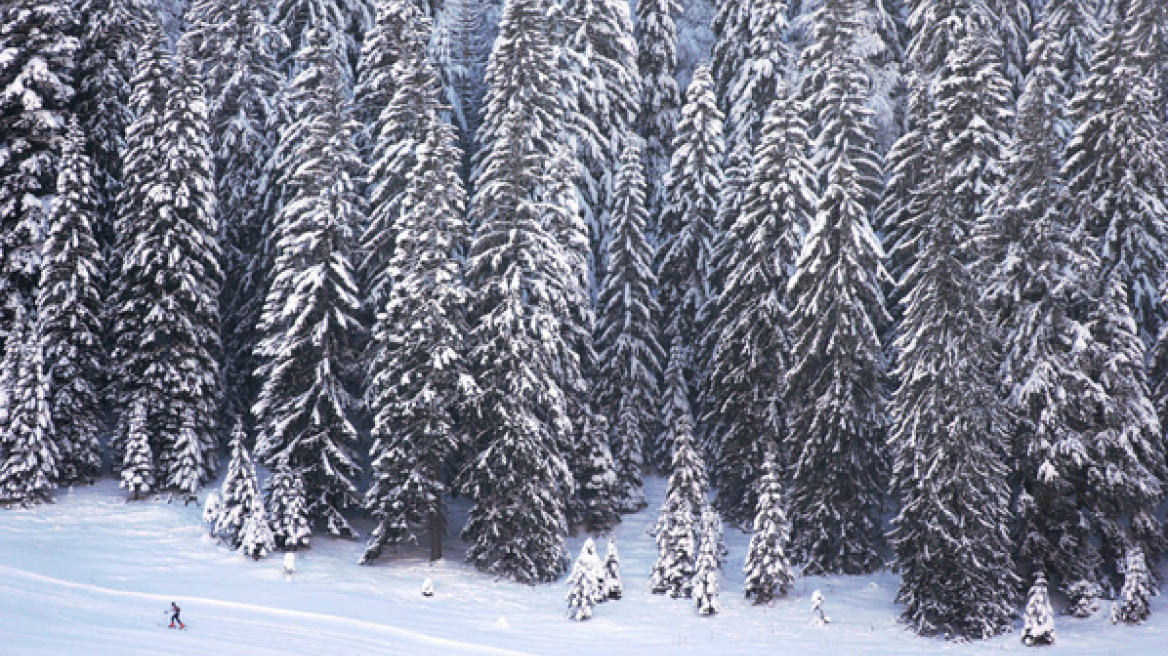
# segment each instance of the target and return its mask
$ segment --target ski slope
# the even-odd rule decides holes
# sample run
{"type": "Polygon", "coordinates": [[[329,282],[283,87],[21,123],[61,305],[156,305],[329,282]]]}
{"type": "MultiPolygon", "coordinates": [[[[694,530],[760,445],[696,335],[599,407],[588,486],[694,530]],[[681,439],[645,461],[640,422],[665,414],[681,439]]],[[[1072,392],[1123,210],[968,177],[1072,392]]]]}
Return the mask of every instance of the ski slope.
{"type": "MultiPolygon", "coordinates": [[[[615,656],[655,654],[757,654],[815,656],[1032,653],[1015,633],[987,641],[962,644],[917,637],[896,622],[895,575],[801,579],[790,598],[758,608],[740,598],[747,535],[728,529],[730,553],[722,596],[723,612],[714,618],[697,617],[688,601],[649,595],[646,585],[656,546],[646,534],[665,489],[662,479],[649,479],[650,510],[627,518],[615,531],[626,589],[624,600],[599,605],[593,619],[579,624],[565,619],[564,583],[532,587],[496,580],[463,565],[460,543],[451,543],[447,560],[433,567],[426,561],[426,547],[391,557],[374,566],[357,566],[362,543],[315,537],[312,550],[300,554],[295,576],[284,577],[279,556],[253,562],[228,551],[203,534],[198,507],[155,501],[127,503],[113,481],[59,495],[57,503],[28,510],[0,510],[0,656],[274,655],[489,655],[498,656],[596,654],[615,656]],[[812,627],[809,598],[816,588],[825,593],[830,626],[812,627]],[[188,631],[168,630],[166,610],[172,600],[181,605],[188,631]],[[425,599],[419,590],[426,576],[435,580],[436,597],[425,599]]],[[[1141,627],[1112,626],[1106,608],[1088,620],[1057,617],[1058,641],[1052,654],[1123,656],[1168,654],[1168,604],[1162,596],[1153,601],[1153,620],[1141,627]]],[[[570,540],[575,554],[585,536],[570,540]]]]}

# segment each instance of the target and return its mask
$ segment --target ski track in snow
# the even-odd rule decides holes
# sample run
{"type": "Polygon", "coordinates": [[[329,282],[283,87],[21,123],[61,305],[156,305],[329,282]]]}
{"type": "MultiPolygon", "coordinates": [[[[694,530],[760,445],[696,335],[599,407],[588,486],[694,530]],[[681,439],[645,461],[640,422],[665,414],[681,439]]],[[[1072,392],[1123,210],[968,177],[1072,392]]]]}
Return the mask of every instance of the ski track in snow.
{"type": "MultiPolygon", "coordinates": [[[[296,575],[284,578],[279,556],[253,562],[225,549],[203,534],[199,507],[152,501],[127,503],[113,480],[58,495],[57,503],[28,510],[0,510],[0,656],[276,655],[466,655],[519,656],[684,654],[837,656],[935,654],[1034,654],[1020,643],[1020,631],[990,640],[962,644],[916,637],[896,621],[896,575],[885,572],[871,576],[800,579],[789,597],[760,608],[741,598],[742,568],[749,537],[731,528],[725,532],[729,551],[721,600],[724,611],[714,618],[697,617],[690,601],[669,599],[647,592],[648,573],[657,552],[649,535],[665,490],[663,479],[647,479],[649,510],[626,518],[614,531],[620,550],[626,598],[598,606],[592,620],[578,624],[565,619],[565,584],[520,586],[479,573],[463,563],[462,543],[449,539],[446,560],[433,566],[427,562],[428,545],[391,555],[375,566],[357,566],[363,542],[314,537],[312,549],[299,554],[296,575]],[[816,588],[825,592],[829,627],[811,627],[810,596],[816,588]],[[188,631],[167,630],[169,601],[180,604],[188,631]],[[437,596],[425,600],[419,588],[426,577],[433,578],[437,596]]],[[[1109,604],[1087,621],[1056,616],[1058,656],[1155,656],[1168,653],[1168,603],[1157,597],[1151,622],[1140,627],[1112,626],[1108,620],[1109,604]]],[[[451,527],[461,527],[468,507],[454,503],[451,527]]],[[[587,535],[568,540],[575,556],[587,535]]]]}

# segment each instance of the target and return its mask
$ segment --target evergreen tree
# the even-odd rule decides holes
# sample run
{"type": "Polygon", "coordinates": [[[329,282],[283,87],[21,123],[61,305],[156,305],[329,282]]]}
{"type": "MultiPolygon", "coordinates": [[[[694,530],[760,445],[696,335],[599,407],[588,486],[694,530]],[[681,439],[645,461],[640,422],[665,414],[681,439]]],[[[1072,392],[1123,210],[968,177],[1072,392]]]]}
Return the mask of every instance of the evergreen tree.
{"type": "Polygon", "coordinates": [[[648,236],[648,218],[645,206],[645,179],[642,174],[641,150],[634,144],[626,148],[617,180],[611,213],[606,272],[599,298],[599,323],[596,342],[601,368],[596,389],[597,405],[609,420],[611,445],[617,469],[621,510],[631,512],[643,509],[646,504],[642,487],[642,472],[647,453],[656,445],[658,384],[663,356],[659,342],[656,322],[660,312],[653,294],[657,280],[652,268],[653,248],[648,236]]]}
{"type": "Polygon", "coordinates": [[[180,436],[200,453],[188,453],[185,465],[195,465],[194,481],[183,481],[184,490],[192,492],[216,473],[218,448],[215,417],[219,402],[219,350],[218,299],[222,276],[219,266],[218,230],[203,92],[192,63],[185,59],[175,68],[163,48],[162,38],[155,27],[150,44],[139,57],[133,101],[137,117],[129,132],[116,247],[120,269],[113,272],[110,327],[112,332],[115,385],[114,405],[123,415],[118,445],[129,435],[128,418],[135,402],[144,405],[158,483],[165,487],[179,480],[177,448],[180,436]]]}
{"type": "MultiPolygon", "coordinates": [[[[720,106],[726,114],[726,128],[727,142],[732,149],[740,144],[753,146],[760,141],[766,113],[781,91],[790,56],[786,40],[790,9],[787,0],[742,0],[723,3],[721,11],[732,12],[732,5],[740,5],[748,12],[744,19],[739,38],[747,38],[746,44],[728,45],[721,52],[728,54],[730,49],[741,50],[741,62],[736,68],[727,70],[725,74],[734,76],[723,90],[727,95],[720,99],[720,106]]],[[[731,31],[722,38],[731,38],[735,31],[731,31]]]]}
{"type": "Polygon", "coordinates": [[[619,555],[614,538],[609,538],[604,564],[605,582],[602,592],[604,596],[611,600],[618,600],[622,598],[623,594],[623,584],[620,570],[619,555]]]}
{"type": "Polygon", "coordinates": [[[272,0],[271,21],[276,28],[284,32],[286,48],[280,54],[283,66],[293,75],[300,73],[308,65],[299,55],[304,49],[316,47],[318,41],[329,44],[335,54],[338,65],[337,73],[343,76],[337,81],[347,88],[353,85],[355,67],[360,57],[361,47],[360,37],[373,22],[373,2],[369,0],[272,0]]]}
{"type": "Polygon", "coordinates": [[[637,45],[637,64],[641,80],[641,106],[636,129],[646,145],[643,153],[647,189],[646,202],[650,231],[655,232],[666,203],[665,178],[669,169],[681,102],[681,95],[674,75],[677,67],[677,28],[673,17],[683,11],[677,0],[646,0],[636,3],[635,37],[637,45]]]}
{"type": "Polygon", "coordinates": [[[1037,576],[1030,590],[1024,613],[1024,624],[1022,640],[1027,646],[1055,644],[1054,613],[1049,599],[1046,577],[1040,572],[1037,576]]]}
{"type": "Polygon", "coordinates": [[[139,399],[133,404],[128,423],[128,428],[124,442],[123,457],[120,466],[120,487],[128,490],[133,500],[137,500],[144,494],[149,494],[154,490],[155,472],[154,462],[149,442],[146,405],[139,399]]]}
{"type": "Polygon", "coordinates": [[[0,505],[28,506],[52,500],[52,492],[58,487],[60,455],[54,432],[50,403],[50,381],[45,361],[41,329],[20,310],[5,349],[20,351],[15,357],[5,357],[5,369],[15,364],[15,370],[5,370],[0,377],[6,387],[2,401],[3,411],[0,415],[0,505]]]}
{"type": "Polygon", "coordinates": [[[794,575],[791,571],[787,556],[790,528],[784,509],[783,483],[775,447],[766,454],[763,469],[764,473],[759,482],[759,497],[749,549],[744,568],[745,579],[744,588],[746,598],[754,598],[754,604],[768,603],[777,596],[786,595],[794,583],[794,575]]]}
{"type": "MultiPolygon", "coordinates": [[[[687,347],[693,347],[700,333],[697,316],[710,296],[707,277],[712,264],[710,259],[718,201],[718,190],[722,187],[723,116],[716,104],[709,65],[701,65],[695,72],[678,127],[670,169],[666,182],[668,204],[662,218],[657,267],[660,299],[664,315],[664,333],[670,337],[679,336],[687,347]]],[[[684,365],[689,376],[690,363],[684,365]]]]}
{"type": "Polygon", "coordinates": [[[683,366],[688,359],[687,351],[682,345],[680,337],[674,337],[664,375],[664,401],[660,410],[661,429],[654,450],[653,461],[663,473],[672,471],[672,457],[678,437],[678,423],[683,416],[688,417],[692,429],[692,413],[689,401],[689,388],[686,382],[683,366]]]}
{"type": "Polygon", "coordinates": [[[603,592],[597,584],[598,580],[597,573],[601,571],[601,564],[596,552],[593,541],[590,537],[581,548],[581,553],[574,564],[568,580],[569,592],[567,598],[569,618],[576,621],[583,621],[591,618],[595,605],[601,600],[603,592]]]}
{"type": "Polygon", "coordinates": [[[1163,191],[1168,185],[1164,145],[1168,139],[1164,122],[1163,102],[1152,70],[1142,59],[1142,45],[1135,36],[1154,26],[1155,14],[1146,3],[1123,0],[1113,10],[1114,19],[1092,55],[1090,75],[1083,81],[1071,104],[1071,115],[1078,125],[1069,145],[1064,173],[1071,191],[1081,198],[1090,234],[1096,239],[1103,270],[1116,272],[1124,283],[1142,339],[1149,344],[1165,318],[1160,294],[1168,271],[1168,214],[1163,191]]]}
{"type": "Polygon", "coordinates": [[[389,269],[394,281],[373,331],[373,352],[367,396],[373,417],[371,460],[374,478],[364,503],[378,521],[361,562],[376,560],[385,544],[416,541],[415,527],[427,524],[431,540],[431,560],[441,559],[441,538],[446,526],[444,498],[448,491],[445,476],[459,451],[466,446],[466,438],[458,418],[475,389],[467,371],[464,350],[468,328],[464,312],[469,295],[463,280],[463,263],[460,257],[468,243],[468,231],[463,216],[467,199],[458,172],[460,158],[453,129],[430,110],[430,135],[417,152],[417,164],[411,173],[395,250],[389,269]]]}
{"type": "Polygon", "coordinates": [[[577,482],[577,496],[573,501],[579,507],[573,514],[589,533],[598,533],[607,530],[620,520],[616,510],[621,507],[623,489],[618,478],[617,469],[608,442],[609,431],[606,418],[599,414],[586,419],[581,430],[587,450],[574,471],[577,482]]]}
{"type": "Polygon", "coordinates": [[[278,98],[283,78],[276,64],[274,51],[283,46],[283,34],[268,24],[269,0],[196,0],[187,14],[189,25],[181,44],[188,56],[201,63],[206,90],[225,279],[234,283],[223,286],[221,297],[226,415],[245,418],[258,390],[259,381],[254,379],[256,330],[262,308],[268,262],[264,249],[271,216],[261,199],[272,193],[270,173],[266,170],[275,145],[275,128],[281,116],[278,98]]]}
{"type": "Polygon", "coordinates": [[[122,156],[126,146],[126,132],[134,117],[130,107],[131,79],[134,72],[135,52],[142,38],[147,17],[137,0],[78,0],[74,10],[79,22],[79,47],[76,57],[76,93],[73,99],[73,109],[82,126],[86,141],[86,153],[91,159],[97,204],[92,211],[96,213],[97,221],[92,227],[100,245],[107,248],[113,244],[116,206],[122,179],[122,156]]]}
{"type": "MultiPolygon", "coordinates": [[[[260,487],[252,457],[244,443],[246,437],[243,426],[240,422],[234,429],[229,447],[230,453],[230,460],[226,474],[219,493],[219,507],[212,533],[233,548],[240,548],[244,543],[247,536],[246,524],[251,521],[257,507],[262,508],[263,504],[260,487]]],[[[262,537],[262,532],[258,532],[258,527],[251,527],[253,541],[262,537]]]]}
{"type": "MultiPolygon", "coordinates": [[[[307,46],[298,54],[303,69],[293,82],[290,98],[296,108],[296,121],[282,133],[280,149],[292,152],[294,165],[283,192],[288,201],[275,220],[276,257],[260,327],[264,335],[257,352],[262,361],[258,374],[264,384],[253,410],[258,420],[257,456],[271,469],[282,462],[302,476],[310,519],[324,524],[331,535],[352,535],[352,529],[340,511],[359,502],[353,478],[360,472],[352,451],[359,436],[351,418],[357,402],[349,392],[354,343],[362,331],[357,318],[361,310],[351,257],[358,229],[364,221],[363,205],[354,185],[361,166],[353,140],[355,130],[333,46],[326,31],[314,30],[307,46]]],[[[285,516],[272,511],[274,522],[285,516]]]]}
{"type": "MultiPolygon", "coordinates": [[[[1090,75],[1092,52],[1101,35],[1100,18],[1096,0],[1048,0],[1042,9],[1041,21],[1049,32],[1046,38],[1056,40],[1062,57],[1058,65],[1060,79],[1065,86],[1065,93],[1070,97],[1090,75]]],[[[1039,28],[1035,30],[1041,38],[1044,29],[1039,28]]]]}
{"type": "Polygon", "coordinates": [[[754,0],[727,0],[719,3],[711,24],[714,40],[712,47],[710,66],[713,84],[712,88],[720,110],[725,114],[731,111],[733,105],[732,90],[741,72],[746,70],[750,49],[753,44],[751,29],[754,0]]]}
{"type": "Polygon", "coordinates": [[[37,314],[41,327],[45,360],[49,363],[50,389],[49,403],[53,420],[53,438],[59,452],[60,481],[64,484],[91,483],[98,474],[101,466],[98,440],[103,429],[101,396],[104,350],[101,319],[104,261],[94,234],[102,219],[99,213],[101,194],[93,161],[85,154],[86,142],[78,121],[74,117],[62,152],[59,175],[42,254],[42,268],[38,291],[37,314]]]}
{"type": "Polygon", "coordinates": [[[1143,551],[1137,546],[1128,549],[1125,556],[1124,583],[1117,600],[1113,605],[1111,617],[1113,623],[1140,624],[1147,620],[1151,614],[1149,602],[1153,592],[1153,582],[1148,570],[1143,551]]]}
{"type": "Polygon", "coordinates": [[[369,219],[361,238],[361,269],[367,290],[367,302],[371,308],[382,308],[387,301],[393,281],[390,272],[399,225],[408,209],[405,205],[411,174],[418,162],[417,154],[433,130],[434,116],[439,110],[439,93],[437,75],[427,58],[426,47],[430,34],[430,24],[413,0],[393,0],[379,3],[378,22],[365,46],[360,69],[361,79],[356,91],[358,115],[366,129],[366,160],[369,165],[369,219]]]}
{"type": "Polygon", "coordinates": [[[71,3],[65,0],[13,0],[0,8],[0,90],[0,165],[0,344],[6,343],[7,333],[13,330],[18,308],[31,316],[35,306],[43,239],[50,199],[55,192],[59,156],[69,122],[70,104],[74,94],[74,65],[79,43],[74,35],[76,20],[71,3]]]}
{"type": "Polygon", "coordinates": [[[641,78],[637,66],[638,52],[627,2],[619,0],[559,0],[562,63],[560,68],[568,139],[579,167],[578,192],[581,200],[580,207],[589,230],[595,271],[603,271],[604,245],[609,238],[609,214],[623,150],[633,134],[640,110],[641,78]]]}
{"type": "Polygon", "coordinates": [[[693,589],[699,534],[698,524],[702,510],[707,504],[708,482],[704,465],[694,445],[691,420],[688,414],[683,414],[676,419],[674,429],[676,440],[673,445],[672,460],[673,472],[669,478],[666,495],[654,532],[658,549],[658,557],[651,571],[651,589],[654,594],[668,594],[672,597],[691,597],[693,589]]]}
{"type": "Polygon", "coordinates": [[[300,548],[309,546],[312,530],[310,522],[309,507],[306,497],[304,481],[300,473],[291,470],[285,459],[277,462],[268,484],[266,503],[271,529],[276,546],[286,551],[295,551],[300,548]]]}
{"type": "Polygon", "coordinates": [[[871,110],[866,108],[868,81],[851,52],[854,47],[846,33],[855,27],[856,3],[846,0],[827,2],[817,17],[818,46],[828,46],[827,34],[833,30],[844,32],[832,55],[825,54],[819,62],[827,68],[823,89],[816,97],[820,178],[826,179],[811,228],[789,287],[792,298],[792,364],[788,374],[790,415],[789,449],[793,455],[789,497],[793,535],[792,553],[794,561],[805,563],[805,574],[837,573],[860,574],[880,569],[883,540],[880,516],[887,476],[887,460],[884,448],[886,427],[886,364],[879,332],[891,321],[885,310],[881,285],[886,279],[881,244],[869,221],[882,181],[871,110]]]}
{"type": "Polygon", "coordinates": [[[694,605],[699,615],[711,615],[719,613],[721,608],[718,598],[720,591],[720,576],[721,562],[718,554],[721,540],[720,518],[711,510],[707,509],[702,516],[701,547],[694,575],[693,586],[694,605]]]}
{"type": "Polygon", "coordinates": [[[246,556],[258,560],[264,557],[275,549],[274,537],[267,518],[263,503],[256,503],[248,515],[240,533],[240,551],[246,556]]]}
{"type": "Polygon", "coordinates": [[[475,191],[469,220],[477,229],[466,266],[473,293],[470,361],[481,389],[472,429],[476,448],[463,474],[462,489],[474,502],[462,537],[470,544],[466,557],[479,568],[523,582],[550,581],[559,576],[567,566],[565,502],[573,483],[563,447],[572,433],[563,381],[570,377],[561,369],[574,361],[560,318],[566,314],[572,272],[556,240],[545,228],[545,222],[556,210],[538,192],[552,188],[547,176],[556,145],[559,110],[555,55],[550,43],[547,10],[543,0],[507,0],[487,72],[486,108],[474,175],[475,191]]]}
{"type": "Polygon", "coordinates": [[[816,201],[814,168],[808,159],[809,145],[801,104],[780,87],[779,99],[770,106],[740,217],[725,237],[729,245],[720,265],[728,272],[708,334],[717,340],[712,351],[704,419],[717,455],[714,477],[718,490],[717,505],[725,517],[741,525],[750,521],[757,506],[759,468],[769,447],[781,443],[786,420],[784,401],[790,344],[789,340],[787,287],[805,232],[814,213],[816,201]]]}
{"type": "Polygon", "coordinates": [[[995,70],[988,38],[974,35],[963,40],[948,62],[937,91],[935,118],[930,127],[938,139],[940,156],[929,164],[931,178],[920,192],[927,207],[909,228],[918,236],[917,258],[902,280],[903,320],[896,343],[899,359],[895,375],[900,382],[892,403],[894,425],[890,441],[894,452],[893,487],[902,501],[891,538],[902,577],[898,600],[906,605],[902,617],[918,634],[944,634],[954,638],[986,638],[1006,630],[1014,613],[1012,598],[1017,586],[1007,531],[1010,514],[1006,476],[1003,410],[994,376],[997,359],[994,337],[978,297],[971,237],[985,201],[986,186],[996,180],[1001,144],[993,123],[1007,118],[1003,105],[1008,84],[995,70]]]}

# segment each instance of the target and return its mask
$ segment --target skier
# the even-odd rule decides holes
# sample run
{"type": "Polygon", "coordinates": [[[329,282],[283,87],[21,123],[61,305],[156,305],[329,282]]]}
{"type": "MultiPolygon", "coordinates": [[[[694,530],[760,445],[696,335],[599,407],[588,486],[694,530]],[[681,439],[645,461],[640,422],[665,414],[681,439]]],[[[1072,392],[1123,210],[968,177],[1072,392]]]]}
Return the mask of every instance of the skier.
{"type": "Polygon", "coordinates": [[[175,628],[175,622],[177,622],[180,629],[185,629],[185,624],[181,621],[180,616],[181,610],[174,601],[171,605],[171,622],[168,628],[175,628]]]}

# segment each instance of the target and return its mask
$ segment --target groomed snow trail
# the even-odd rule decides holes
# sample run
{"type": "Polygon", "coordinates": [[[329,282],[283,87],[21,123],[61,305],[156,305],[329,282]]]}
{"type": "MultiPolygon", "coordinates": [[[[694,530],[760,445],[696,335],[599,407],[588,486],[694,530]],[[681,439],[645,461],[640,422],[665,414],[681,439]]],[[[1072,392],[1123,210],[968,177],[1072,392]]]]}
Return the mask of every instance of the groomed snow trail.
{"type": "MultiPolygon", "coordinates": [[[[253,562],[228,551],[203,534],[199,508],[156,500],[127,504],[113,481],[58,495],[57,503],[28,510],[0,510],[0,656],[208,656],[381,655],[524,656],[685,654],[829,656],[1034,653],[1020,643],[1020,632],[988,641],[962,644],[917,638],[896,622],[895,575],[801,579],[790,597],[759,608],[740,598],[747,536],[727,529],[729,551],[721,614],[710,619],[696,616],[689,601],[650,595],[645,587],[656,548],[648,534],[665,489],[662,479],[649,479],[650,510],[627,518],[615,531],[626,589],[625,600],[598,605],[594,619],[579,624],[565,619],[564,583],[531,587],[495,580],[462,564],[461,544],[452,539],[447,560],[431,568],[424,547],[393,556],[374,566],[357,566],[363,543],[315,537],[312,550],[300,553],[295,576],[283,577],[280,557],[253,562]],[[822,589],[832,625],[811,627],[810,594],[822,589]],[[168,630],[165,611],[172,600],[181,605],[189,631],[168,630]],[[436,597],[424,599],[419,589],[427,576],[435,581],[436,597]]],[[[1057,616],[1058,656],[1138,656],[1168,653],[1168,603],[1157,597],[1151,622],[1141,627],[1111,626],[1106,607],[1087,621],[1057,616]]],[[[586,536],[568,542],[575,555],[586,536]]]]}

